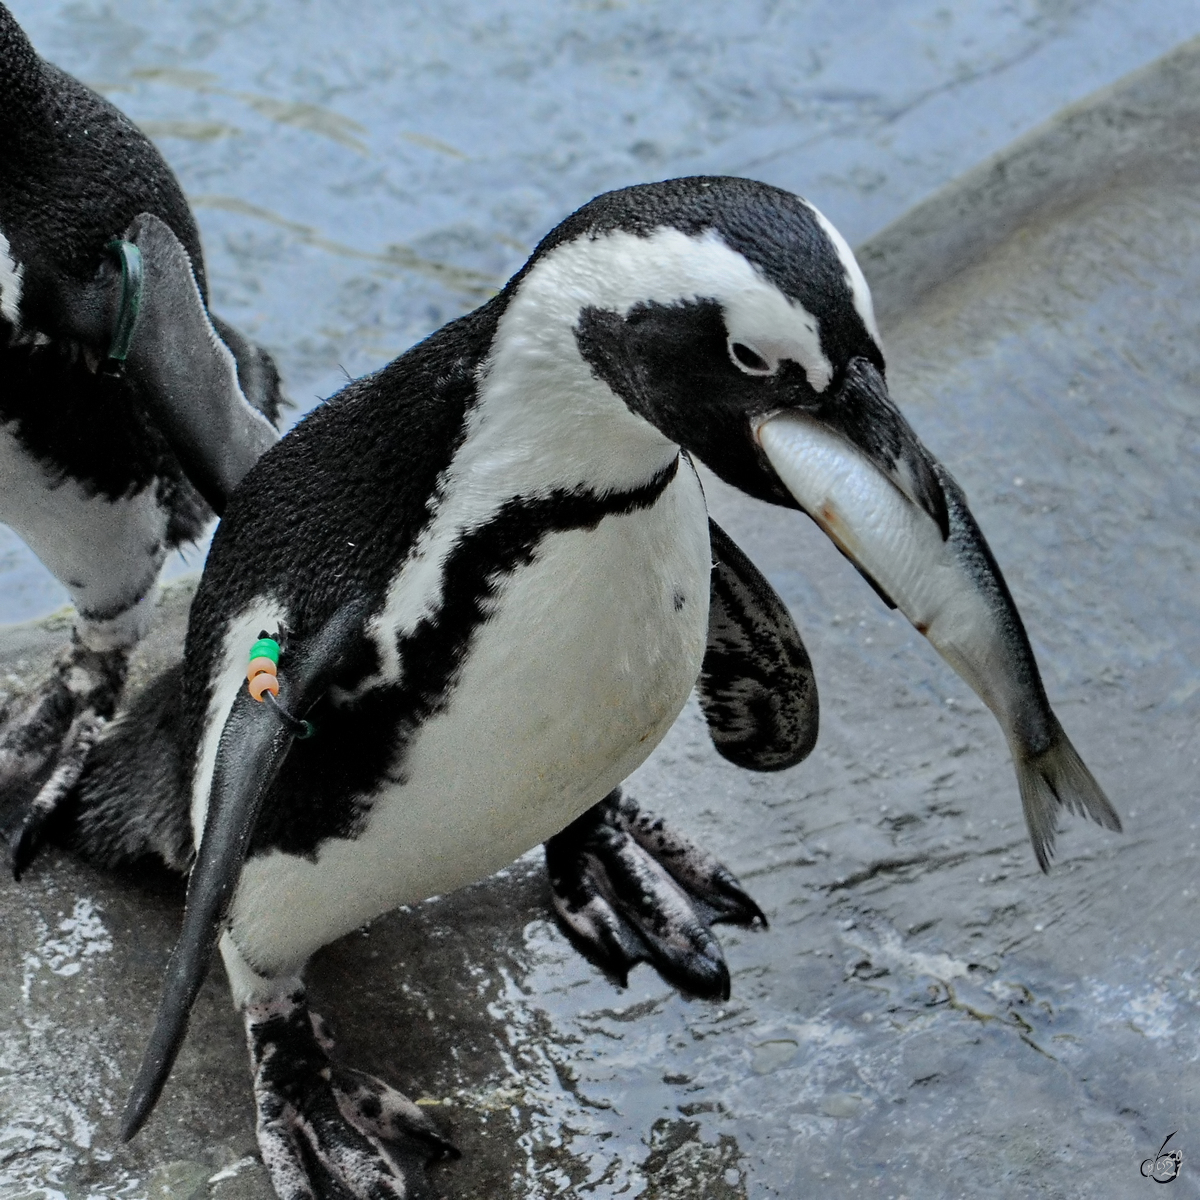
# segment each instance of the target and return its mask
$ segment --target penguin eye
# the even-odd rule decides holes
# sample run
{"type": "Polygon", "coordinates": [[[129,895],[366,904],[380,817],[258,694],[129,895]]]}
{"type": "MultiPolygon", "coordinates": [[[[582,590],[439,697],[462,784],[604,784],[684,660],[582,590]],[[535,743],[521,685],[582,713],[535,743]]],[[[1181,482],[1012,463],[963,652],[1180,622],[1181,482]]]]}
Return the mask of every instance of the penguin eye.
{"type": "Polygon", "coordinates": [[[730,340],[729,345],[729,351],[731,358],[738,367],[747,374],[762,376],[773,374],[775,369],[766,359],[751,347],[743,342],[730,340]]]}

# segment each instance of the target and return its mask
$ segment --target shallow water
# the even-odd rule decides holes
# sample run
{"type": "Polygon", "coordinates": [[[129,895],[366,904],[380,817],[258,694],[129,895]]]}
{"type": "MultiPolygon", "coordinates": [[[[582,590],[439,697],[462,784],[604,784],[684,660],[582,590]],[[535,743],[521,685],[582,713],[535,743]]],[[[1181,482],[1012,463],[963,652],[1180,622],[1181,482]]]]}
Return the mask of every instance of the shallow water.
{"type": "MultiPolygon", "coordinates": [[[[552,225],[598,192],[640,181],[693,173],[745,173],[812,198],[854,245],[944,183],[1050,115],[1200,31],[1200,10],[1178,0],[973,0],[949,4],[942,0],[668,3],[613,0],[429,3],[233,0],[180,3],[18,0],[10,6],[45,56],[102,91],[155,137],[194,205],[204,239],[214,306],[275,352],[298,413],[474,305],[509,276],[552,225]]],[[[65,604],[65,593],[13,535],[0,526],[0,622],[26,619],[65,604]]],[[[202,546],[167,572],[176,575],[203,560],[202,546]]]]}

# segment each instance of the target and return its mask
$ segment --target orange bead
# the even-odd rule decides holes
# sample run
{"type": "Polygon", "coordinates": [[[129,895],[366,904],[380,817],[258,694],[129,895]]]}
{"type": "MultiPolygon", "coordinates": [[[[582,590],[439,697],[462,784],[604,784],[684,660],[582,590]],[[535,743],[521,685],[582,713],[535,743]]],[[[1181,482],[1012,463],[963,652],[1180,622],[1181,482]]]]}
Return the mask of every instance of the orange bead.
{"type": "Polygon", "coordinates": [[[268,691],[276,697],[279,693],[279,683],[277,677],[272,673],[264,671],[254,677],[249,683],[249,692],[256,701],[262,702],[264,693],[268,691]]]}
{"type": "Polygon", "coordinates": [[[277,667],[274,661],[266,657],[257,657],[250,660],[247,669],[247,680],[253,680],[256,675],[264,672],[275,676],[277,672],[277,667]]]}

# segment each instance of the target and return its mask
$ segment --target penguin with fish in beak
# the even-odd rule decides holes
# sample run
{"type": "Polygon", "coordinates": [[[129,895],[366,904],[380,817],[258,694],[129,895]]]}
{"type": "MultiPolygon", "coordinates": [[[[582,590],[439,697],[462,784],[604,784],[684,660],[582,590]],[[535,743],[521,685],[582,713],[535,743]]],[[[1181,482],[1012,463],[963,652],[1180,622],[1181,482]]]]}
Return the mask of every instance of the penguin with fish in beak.
{"type": "Polygon", "coordinates": [[[813,206],[789,192],[745,179],[701,177],[637,186],[599,196],[555,228],[499,295],[322,404],[258,460],[229,497],[190,615],[183,662],[152,683],[100,736],[54,832],[93,860],[116,863],[153,851],[190,876],[182,930],[168,967],[158,1017],[124,1117],[127,1138],[146,1121],[165,1083],[213,952],[219,948],[248,1034],[262,1154],[279,1196],[404,1197],[421,1185],[401,1145],[437,1156],[450,1148],[424,1112],[385,1082],[336,1062],[322,1022],[308,1007],[301,973],[315,950],[390,909],[479,880],[544,841],[555,907],[574,937],[618,972],[643,957],[694,993],[727,995],[729,976],[705,914],[752,922],[762,914],[725,867],[620,790],[673,724],[694,686],[718,752],[747,769],[780,770],[802,761],[815,743],[819,708],[810,661],[789,612],[757,569],[708,515],[695,459],[750,497],[806,512],[964,678],[996,715],[1010,748],[1036,860],[1047,867],[1061,808],[1119,830],[1119,818],[1052,713],[1014,601],[957,484],[917,437],[891,399],[868,287],[845,241],[813,206]]]}

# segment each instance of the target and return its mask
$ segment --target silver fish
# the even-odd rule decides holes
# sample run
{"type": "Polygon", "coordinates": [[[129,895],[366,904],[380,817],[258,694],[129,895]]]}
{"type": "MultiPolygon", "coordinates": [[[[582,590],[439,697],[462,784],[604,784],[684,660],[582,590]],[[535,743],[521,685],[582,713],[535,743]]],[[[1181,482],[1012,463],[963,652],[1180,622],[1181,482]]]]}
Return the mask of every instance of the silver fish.
{"type": "Polygon", "coordinates": [[[874,388],[873,406],[885,405],[900,449],[893,464],[868,457],[826,419],[793,410],[770,417],[758,425],[757,438],[771,465],[796,500],[879,591],[909,619],[993,712],[1008,739],[1034,852],[1044,872],[1053,856],[1059,807],[1089,817],[1110,830],[1121,830],[1119,817],[1051,711],[1024,626],[1001,573],[957,483],[918,440],[895,407],[874,388]],[[946,506],[928,502],[928,486],[914,487],[914,481],[935,479],[946,506]]]}

